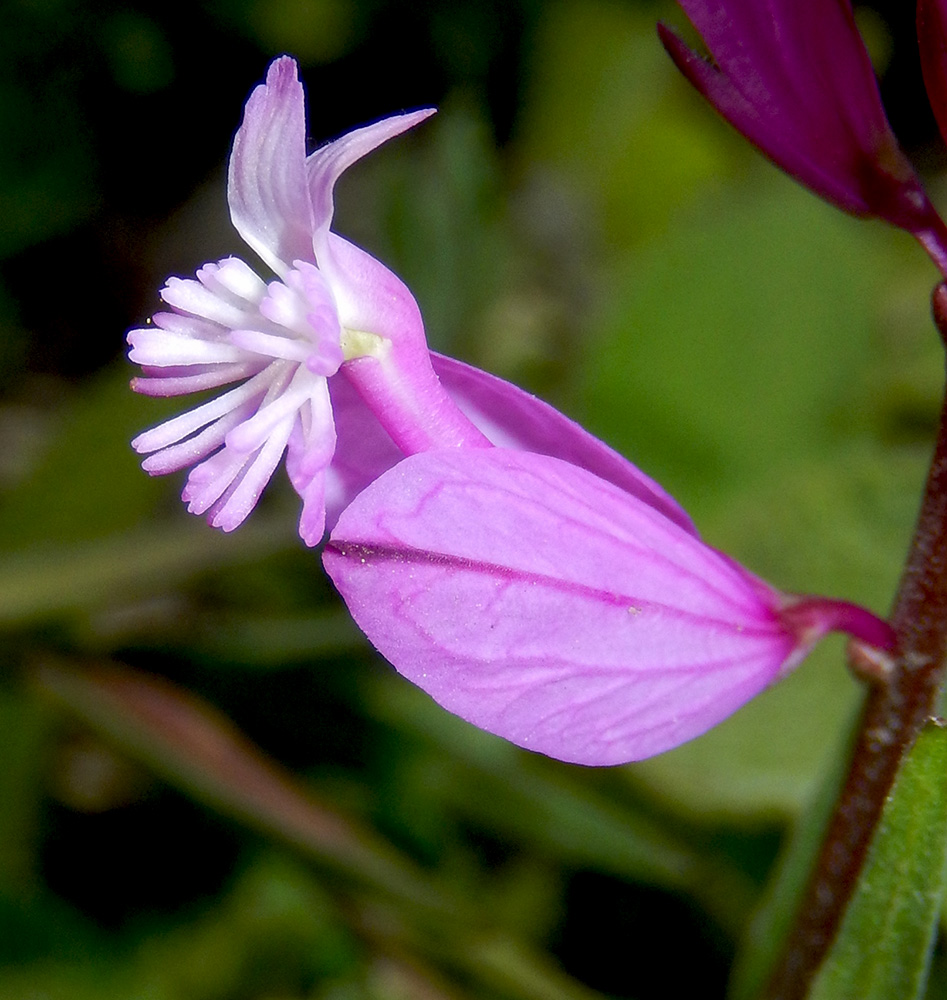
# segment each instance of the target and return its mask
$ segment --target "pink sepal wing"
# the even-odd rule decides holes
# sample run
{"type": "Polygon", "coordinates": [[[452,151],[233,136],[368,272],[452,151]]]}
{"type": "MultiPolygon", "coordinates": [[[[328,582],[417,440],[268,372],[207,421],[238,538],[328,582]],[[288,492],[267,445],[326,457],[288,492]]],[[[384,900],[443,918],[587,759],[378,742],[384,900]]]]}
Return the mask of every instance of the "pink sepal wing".
{"type": "Polygon", "coordinates": [[[534,452],[558,458],[585,469],[610,482],[648,504],[695,536],[698,532],[689,516],[670,494],[623,456],[543,400],[496,376],[447,356],[431,353],[434,369],[458,405],[495,446],[534,452]]]}
{"type": "Polygon", "coordinates": [[[360,627],[391,663],[444,707],[484,729],[552,757],[589,765],[618,764],[662,752],[704,732],[770,684],[798,645],[777,617],[779,597],[647,504],[582,469],[545,456],[502,449],[479,451],[447,450],[414,455],[370,485],[340,516],[323,560],[360,627]]]}

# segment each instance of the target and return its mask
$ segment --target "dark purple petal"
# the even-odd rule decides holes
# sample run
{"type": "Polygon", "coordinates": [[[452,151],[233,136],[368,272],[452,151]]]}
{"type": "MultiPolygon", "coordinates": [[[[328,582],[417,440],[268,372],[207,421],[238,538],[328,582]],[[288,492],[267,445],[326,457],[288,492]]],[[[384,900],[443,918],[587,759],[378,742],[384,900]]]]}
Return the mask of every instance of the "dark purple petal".
{"type": "Polygon", "coordinates": [[[670,29],[659,25],[660,38],[678,67],[720,113],[781,168],[837,206],[856,215],[877,215],[916,234],[937,228],[936,215],[888,125],[868,55],[857,31],[849,0],[679,0],[705,42],[714,62],[697,57],[670,29]]]}
{"type": "Polygon", "coordinates": [[[325,564],[357,622],[385,657],[443,706],[484,729],[551,756],[584,764],[613,764],[649,756],[688,740],[717,723],[772,682],[799,644],[778,616],[779,597],[645,502],[573,465],[530,453],[494,449],[483,451],[446,450],[413,455],[367,488],[341,516],[325,552],[325,564]]]}
{"type": "Polygon", "coordinates": [[[919,0],[917,7],[917,31],[923,75],[930,103],[942,135],[947,143],[947,3],[943,0],[919,0]]]}
{"type": "Polygon", "coordinates": [[[845,171],[833,169],[830,157],[825,157],[829,165],[813,157],[810,142],[800,143],[789,112],[782,117],[767,104],[762,109],[748,100],[731,79],[718,68],[692,52],[679,37],[660,24],[658,29],[662,42],[678,68],[715,109],[775,164],[819,195],[844,210],[856,215],[871,215],[870,207],[856,185],[852,184],[845,171]]]}

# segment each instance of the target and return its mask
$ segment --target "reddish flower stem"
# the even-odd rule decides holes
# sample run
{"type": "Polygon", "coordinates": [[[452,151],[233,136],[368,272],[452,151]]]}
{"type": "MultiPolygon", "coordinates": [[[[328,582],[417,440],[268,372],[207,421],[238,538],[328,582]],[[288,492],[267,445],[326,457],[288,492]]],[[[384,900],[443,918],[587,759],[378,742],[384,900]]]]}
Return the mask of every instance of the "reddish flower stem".
{"type": "MultiPolygon", "coordinates": [[[[781,959],[765,991],[766,1000],[803,1000],[839,928],[861,871],[872,836],[903,757],[911,747],[926,721],[936,713],[937,696],[945,675],[947,651],[947,403],[946,399],[914,537],[890,620],[899,641],[893,668],[886,681],[870,687],[855,744],[849,771],[831,819],[814,870],[781,959]]],[[[941,284],[933,294],[933,315],[942,338],[947,345],[947,285],[941,284]]]]}
{"type": "Polygon", "coordinates": [[[919,241],[941,273],[947,278],[947,227],[936,212],[932,210],[930,223],[928,227],[914,232],[914,236],[919,241]]]}

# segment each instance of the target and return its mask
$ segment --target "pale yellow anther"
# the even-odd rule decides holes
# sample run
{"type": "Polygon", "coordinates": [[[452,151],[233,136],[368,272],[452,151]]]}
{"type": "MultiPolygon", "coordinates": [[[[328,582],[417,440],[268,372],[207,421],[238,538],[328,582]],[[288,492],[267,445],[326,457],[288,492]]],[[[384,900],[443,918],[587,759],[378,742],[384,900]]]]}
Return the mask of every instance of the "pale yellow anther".
{"type": "Polygon", "coordinates": [[[341,335],[340,344],[345,361],[369,356],[381,358],[386,353],[390,346],[390,341],[383,337],[367,332],[349,329],[343,327],[341,335]]]}

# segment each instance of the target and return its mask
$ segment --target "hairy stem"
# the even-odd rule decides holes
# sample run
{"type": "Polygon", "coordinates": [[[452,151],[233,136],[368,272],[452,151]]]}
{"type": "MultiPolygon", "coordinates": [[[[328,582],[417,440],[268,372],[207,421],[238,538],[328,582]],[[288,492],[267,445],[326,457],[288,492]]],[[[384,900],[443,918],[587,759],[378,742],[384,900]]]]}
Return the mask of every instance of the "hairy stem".
{"type": "MultiPolygon", "coordinates": [[[[899,642],[893,666],[885,681],[870,687],[848,772],[785,950],[764,994],[767,1000],[803,1000],[837,931],[865,860],[867,849],[901,762],[927,720],[936,713],[937,696],[947,668],[947,404],[946,400],[918,521],[891,618],[899,642]]],[[[947,284],[934,289],[933,316],[943,339],[947,342],[947,284]]]]}

